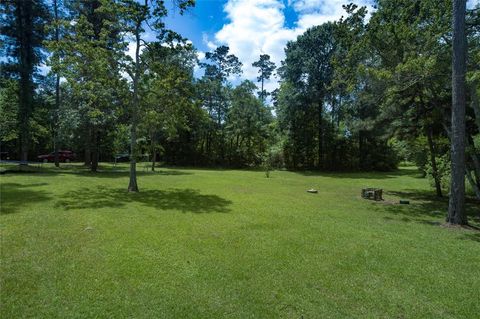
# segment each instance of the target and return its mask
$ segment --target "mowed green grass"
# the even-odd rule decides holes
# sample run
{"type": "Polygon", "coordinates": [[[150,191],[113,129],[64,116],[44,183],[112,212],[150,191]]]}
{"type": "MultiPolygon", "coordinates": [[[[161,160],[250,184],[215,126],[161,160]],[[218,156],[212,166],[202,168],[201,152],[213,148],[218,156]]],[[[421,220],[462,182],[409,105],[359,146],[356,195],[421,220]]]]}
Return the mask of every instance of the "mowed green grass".
{"type": "MultiPolygon", "coordinates": [[[[480,233],[474,230],[442,227],[447,201],[436,201],[426,180],[419,178],[412,167],[389,173],[302,173],[275,171],[268,180],[262,172],[237,170],[161,169],[157,172],[139,172],[140,194],[127,194],[128,174],[126,165],[113,171],[110,166],[104,166],[103,171],[95,174],[81,170],[44,168],[39,172],[1,175],[1,318],[382,318],[478,318],[480,313],[480,233]],[[385,190],[385,202],[379,203],[360,199],[361,187],[379,187],[385,190]],[[396,205],[399,198],[410,199],[411,205],[396,205]],[[306,193],[311,187],[319,190],[318,194],[306,193]]],[[[479,204],[469,202],[470,224],[478,226],[479,204]]]]}

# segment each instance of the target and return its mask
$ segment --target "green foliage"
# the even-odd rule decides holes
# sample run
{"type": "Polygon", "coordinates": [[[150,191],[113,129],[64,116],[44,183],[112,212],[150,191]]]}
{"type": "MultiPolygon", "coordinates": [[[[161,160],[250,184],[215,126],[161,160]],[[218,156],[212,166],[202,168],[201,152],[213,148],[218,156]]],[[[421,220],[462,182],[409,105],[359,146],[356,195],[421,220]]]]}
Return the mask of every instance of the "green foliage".
{"type": "Polygon", "coordinates": [[[242,64],[235,55],[229,53],[229,46],[220,46],[213,51],[205,53],[205,58],[210,61],[207,63],[201,63],[201,65],[205,70],[205,76],[210,79],[222,82],[225,82],[230,75],[241,74],[241,70],[242,64]]]}
{"type": "Polygon", "coordinates": [[[264,90],[264,84],[265,80],[269,80],[272,75],[276,67],[274,62],[270,61],[270,56],[267,54],[264,54],[260,55],[259,60],[252,63],[252,66],[259,68],[257,80],[257,81],[261,83],[261,89],[259,93],[259,96],[263,102],[265,102],[265,98],[269,93],[264,90]]]}
{"type": "MultiPolygon", "coordinates": [[[[170,3],[165,1],[109,0],[76,0],[49,2],[52,6],[57,4],[57,12],[44,1],[34,0],[29,8],[23,1],[2,2],[2,52],[6,59],[2,60],[0,117],[2,148],[16,155],[21,143],[20,134],[28,125],[28,139],[36,154],[52,150],[54,144],[73,150],[89,164],[94,157],[110,161],[115,153],[154,154],[166,164],[241,167],[263,166],[266,155],[273,168],[336,170],[392,170],[400,160],[415,162],[423,173],[432,175],[432,162],[436,160],[445,185],[445,158],[449,147],[448,135],[450,120],[451,1],[378,0],[370,17],[366,8],[352,4],[344,5],[345,13],[341,19],[310,28],[287,44],[285,60],[279,68],[280,88],[271,93],[273,106],[267,104],[264,82],[273,76],[275,67],[268,54],[263,54],[252,65],[258,68],[258,89],[250,80],[231,85],[229,77],[241,74],[242,62],[224,45],[205,54],[205,60],[201,64],[191,43],[165,25],[170,3]],[[16,23],[16,7],[34,16],[28,50],[32,59],[30,64],[19,63],[20,43],[26,39],[16,23]],[[36,77],[36,68],[44,56],[52,72],[44,77],[36,77]],[[61,76],[60,100],[55,99],[55,76],[61,76]],[[198,65],[206,71],[201,78],[195,78],[194,70],[198,65]],[[24,72],[31,81],[20,82],[20,71],[24,72]],[[153,42],[146,34],[151,31],[157,36],[153,42]]],[[[480,63],[478,6],[467,11],[468,60],[467,135],[476,147],[467,149],[467,164],[471,169],[475,163],[471,157],[479,148],[480,108],[475,106],[475,99],[480,93],[479,78],[480,63]]],[[[191,0],[182,0],[171,3],[182,13],[195,3],[191,0]]]]}
{"type": "Polygon", "coordinates": [[[0,1],[0,55],[2,59],[0,63],[0,75],[2,83],[6,78],[16,81],[17,101],[17,111],[3,109],[11,115],[16,112],[18,127],[18,145],[21,160],[25,161],[29,160],[29,149],[32,143],[32,136],[31,119],[34,113],[36,104],[35,99],[36,80],[38,79],[38,68],[43,58],[43,41],[46,37],[44,26],[49,19],[49,13],[44,0],[34,0],[30,1],[0,1]]]}
{"type": "Polygon", "coordinates": [[[416,165],[425,176],[427,171],[428,159],[428,155],[429,153],[426,138],[427,137],[421,136],[409,143],[409,160],[415,163],[416,165]]]}
{"type": "Polygon", "coordinates": [[[143,60],[149,64],[150,71],[142,76],[141,81],[140,94],[141,108],[140,133],[144,135],[149,142],[148,151],[153,155],[164,150],[162,143],[173,139],[178,136],[179,130],[188,130],[187,118],[189,109],[196,107],[194,103],[193,67],[195,59],[195,52],[185,43],[175,45],[168,47],[158,43],[150,46],[142,56],[143,60]]]}
{"type": "Polygon", "coordinates": [[[386,170],[395,168],[398,160],[388,143],[387,128],[379,122],[381,112],[377,100],[383,89],[383,82],[374,78],[368,70],[361,66],[370,62],[370,56],[364,53],[365,49],[357,47],[357,42],[363,34],[365,10],[352,5],[346,7],[350,17],[335,24],[329,23],[309,29],[295,41],[287,45],[285,62],[280,71],[283,81],[276,96],[276,105],[280,128],[286,139],[284,145],[286,167],[304,169],[318,168],[336,170],[386,170]]]}
{"type": "Polygon", "coordinates": [[[112,149],[113,155],[122,154],[128,154],[129,152],[129,148],[130,134],[128,125],[123,124],[121,125],[117,125],[114,131],[113,129],[110,134],[113,135],[113,139],[112,137],[113,142],[112,149]]]}
{"type": "MultiPolygon", "coordinates": [[[[448,194],[450,185],[451,171],[451,165],[450,154],[447,153],[436,158],[437,172],[438,178],[439,176],[441,186],[443,190],[445,190],[448,194]]],[[[427,176],[431,186],[435,188],[434,173],[430,164],[431,163],[427,162],[425,168],[427,176]]]]}
{"type": "Polygon", "coordinates": [[[267,153],[262,156],[261,163],[262,169],[264,170],[266,179],[267,178],[270,178],[270,173],[273,167],[272,164],[272,158],[270,153],[267,153]]]}
{"type": "Polygon", "coordinates": [[[1,80],[0,91],[0,140],[2,143],[9,142],[16,139],[18,136],[18,94],[17,96],[18,89],[16,81],[10,80],[1,80]]]}

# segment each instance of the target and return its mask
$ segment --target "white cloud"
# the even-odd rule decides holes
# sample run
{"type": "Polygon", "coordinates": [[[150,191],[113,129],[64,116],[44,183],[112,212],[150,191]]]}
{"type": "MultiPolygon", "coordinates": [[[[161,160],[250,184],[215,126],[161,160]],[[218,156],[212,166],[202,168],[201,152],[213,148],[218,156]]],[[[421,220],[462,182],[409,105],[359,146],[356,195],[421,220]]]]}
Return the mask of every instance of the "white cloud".
{"type": "Polygon", "coordinates": [[[471,9],[475,7],[476,6],[480,6],[480,0],[467,0],[467,8],[471,9]]]}
{"type": "Polygon", "coordinates": [[[205,52],[201,51],[198,51],[196,52],[198,60],[201,61],[205,59],[205,52]]]}
{"type": "Polygon", "coordinates": [[[39,71],[41,75],[46,75],[51,71],[51,67],[45,64],[46,63],[41,63],[38,67],[39,71]]]}
{"type": "MultiPolygon", "coordinates": [[[[203,74],[201,67],[197,64],[195,64],[194,69],[194,76],[198,78],[202,76],[203,74]]],[[[205,58],[205,52],[201,51],[197,51],[196,54],[197,54],[197,58],[199,62],[203,62],[205,58]]]]}
{"type": "Polygon", "coordinates": [[[134,41],[130,42],[129,41],[127,48],[127,52],[126,52],[128,56],[129,56],[133,59],[135,59],[136,47],[136,42],[132,42],[134,41]]]}
{"type": "MultiPolygon", "coordinates": [[[[236,55],[243,64],[243,73],[242,78],[256,81],[257,71],[251,64],[259,58],[260,54],[269,54],[278,67],[284,58],[284,49],[288,41],[294,40],[308,28],[325,22],[339,19],[344,13],[342,5],[350,3],[350,0],[290,0],[286,3],[295,10],[298,16],[298,20],[292,28],[286,26],[284,13],[285,5],[283,0],[229,0],[224,8],[226,14],[229,21],[211,39],[204,33],[203,38],[204,43],[212,50],[220,45],[228,45],[232,53],[236,55]]],[[[277,81],[273,79],[267,83],[267,89],[272,90],[278,86],[277,81]]],[[[359,0],[355,3],[368,6],[369,0],[359,0]]]]}

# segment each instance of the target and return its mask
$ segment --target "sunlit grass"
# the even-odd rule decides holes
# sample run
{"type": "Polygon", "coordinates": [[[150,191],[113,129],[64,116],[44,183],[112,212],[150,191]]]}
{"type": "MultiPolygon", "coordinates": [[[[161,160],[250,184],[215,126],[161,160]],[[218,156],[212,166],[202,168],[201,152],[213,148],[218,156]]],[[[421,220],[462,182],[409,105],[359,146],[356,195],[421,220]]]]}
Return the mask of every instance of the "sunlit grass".
{"type": "MultiPolygon", "coordinates": [[[[1,317],[76,318],[349,318],[476,318],[480,312],[478,299],[480,283],[480,234],[475,230],[442,228],[447,201],[436,201],[426,179],[421,179],[412,167],[388,173],[297,173],[281,171],[272,172],[269,180],[259,171],[160,168],[154,173],[146,171],[139,165],[140,194],[127,194],[128,176],[127,165],[101,165],[99,173],[91,173],[76,165],[56,170],[50,163],[30,172],[1,174],[1,317]],[[360,199],[361,187],[377,187],[385,189],[385,202],[377,203],[360,199]],[[411,205],[397,205],[399,198],[410,200],[411,205]],[[306,193],[309,188],[318,189],[318,194],[306,193]]],[[[470,224],[478,226],[479,207],[469,202],[470,224]]]]}

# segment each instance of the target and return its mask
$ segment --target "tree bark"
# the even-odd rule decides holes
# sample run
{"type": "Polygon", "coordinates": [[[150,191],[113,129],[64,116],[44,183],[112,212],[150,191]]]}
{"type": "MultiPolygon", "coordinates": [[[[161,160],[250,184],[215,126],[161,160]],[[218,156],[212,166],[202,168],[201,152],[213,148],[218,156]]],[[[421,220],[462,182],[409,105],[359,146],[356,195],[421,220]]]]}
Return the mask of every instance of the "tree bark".
{"type": "Polygon", "coordinates": [[[465,172],[467,179],[472,187],[476,196],[476,198],[480,200],[480,189],[479,187],[474,180],[472,176],[470,171],[469,171],[467,167],[465,172]]]}
{"type": "Polygon", "coordinates": [[[138,23],[136,27],[135,37],[136,39],[135,64],[135,71],[133,81],[133,104],[131,108],[131,122],[132,120],[131,126],[130,165],[130,176],[128,188],[128,192],[137,192],[139,191],[137,183],[136,165],[137,145],[137,113],[139,105],[138,88],[138,84],[140,73],[140,63],[139,59],[140,47],[140,41],[141,23],[138,23]]]}
{"type": "MultiPolygon", "coordinates": [[[[54,162],[56,167],[60,167],[59,160],[59,152],[58,129],[58,116],[56,113],[54,117],[55,118],[54,139],[54,162]]],[[[56,83],[55,102],[56,106],[55,107],[55,112],[57,113],[59,109],[60,101],[60,77],[57,73],[56,78],[56,83]]]]}
{"type": "Polygon", "coordinates": [[[84,166],[89,167],[91,166],[91,140],[92,136],[91,127],[89,123],[88,125],[87,134],[85,142],[84,164],[84,166]]]}
{"type": "Polygon", "coordinates": [[[359,165],[358,165],[360,169],[364,169],[365,167],[365,154],[364,150],[365,146],[365,140],[363,130],[359,130],[358,135],[359,155],[359,165]]]}
{"type": "MultiPolygon", "coordinates": [[[[56,76],[55,91],[55,114],[54,118],[55,118],[54,141],[54,150],[55,154],[54,161],[56,167],[60,166],[59,161],[59,157],[58,134],[57,130],[58,128],[57,118],[60,104],[60,76],[57,72],[56,76]]],[[[58,4],[57,0],[54,0],[54,12],[55,22],[58,23],[58,4]]],[[[58,44],[59,41],[59,27],[56,23],[55,30],[55,39],[58,44]]]]}
{"type": "Polygon", "coordinates": [[[437,197],[442,197],[443,195],[442,194],[441,183],[436,162],[435,151],[435,145],[433,139],[432,127],[428,125],[427,132],[427,139],[429,148],[431,165],[432,167],[432,174],[434,178],[435,187],[436,189],[436,193],[437,197]]]}
{"type": "Polygon", "coordinates": [[[154,149],[152,157],[152,162],[151,171],[153,172],[155,171],[156,159],[156,152],[154,149]]]}
{"type": "Polygon", "coordinates": [[[470,85],[470,89],[472,102],[471,102],[473,110],[474,110],[475,118],[478,131],[480,131],[480,105],[479,98],[477,92],[477,87],[478,83],[476,82],[475,82],[470,85]]]}
{"type": "Polygon", "coordinates": [[[97,172],[98,164],[98,130],[95,126],[92,131],[93,131],[92,138],[91,158],[91,172],[97,172]]]}
{"type": "Polygon", "coordinates": [[[480,160],[478,156],[479,153],[477,152],[473,139],[470,135],[467,135],[466,144],[466,146],[469,150],[469,154],[473,164],[474,172],[475,176],[475,180],[478,186],[480,187],[480,160]]]}
{"type": "Polygon", "coordinates": [[[467,224],[467,219],[465,211],[465,171],[466,167],[465,162],[465,109],[466,99],[465,95],[466,87],[465,79],[466,67],[466,48],[467,42],[465,30],[465,22],[466,0],[453,0],[453,48],[452,71],[452,120],[451,157],[452,162],[450,194],[448,212],[446,222],[453,224],[467,224]]]}
{"type": "Polygon", "coordinates": [[[261,93],[262,103],[265,104],[264,88],[264,76],[263,71],[262,69],[261,80],[261,93]]]}
{"type": "Polygon", "coordinates": [[[32,39],[33,35],[33,19],[32,6],[26,0],[25,2],[19,1],[16,7],[15,13],[18,27],[19,76],[19,110],[20,148],[20,160],[28,165],[28,155],[30,139],[30,119],[33,107],[33,76],[35,56],[32,39]]]}
{"type": "Polygon", "coordinates": [[[318,168],[321,169],[323,168],[323,158],[324,152],[323,148],[324,140],[323,142],[324,137],[323,130],[323,102],[319,100],[317,108],[318,116],[318,168]]]}
{"type": "Polygon", "coordinates": [[[154,135],[156,134],[152,133],[151,136],[151,144],[152,160],[151,171],[153,172],[155,171],[156,155],[155,144],[154,135]]]}

